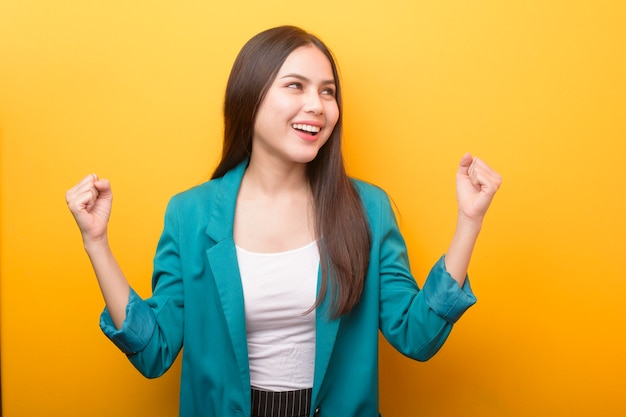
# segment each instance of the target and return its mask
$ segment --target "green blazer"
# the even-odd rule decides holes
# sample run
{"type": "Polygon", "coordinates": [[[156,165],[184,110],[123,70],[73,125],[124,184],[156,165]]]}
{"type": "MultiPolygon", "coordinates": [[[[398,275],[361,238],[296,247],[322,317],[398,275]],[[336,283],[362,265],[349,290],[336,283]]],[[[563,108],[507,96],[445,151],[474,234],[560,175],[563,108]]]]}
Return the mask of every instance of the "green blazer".
{"type": "MultiPolygon", "coordinates": [[[[143,301],[132,289],[122,329],[115,328],[106,309],[101,316],[100,325],[106,335],[124,352],[135,367],[146,377],[153,378],[162,375],[172,364],[183,347],[180,393],[180,415],[186,417],[251,416],[250,381],[243,294],[233,236],[233,224],[237,194],[247,164],[242,163],[222,177],[205,183],[173,197],[166,210],[164,229],[154,258],[153,295],[143,301]]],[[[361,301],[350,313],[338,319],[329,319],[327,299],[316,311],[316,352],[311,416],[342,417],[379,417],[378,382],[378,331],[402,354],[421,361],[429,359],[439,350],[449,334],[454,323],[476,300],[467,281],[462,288],[446,273],[442,257],[431,270],[421,291],[410,272],[405,242],[400,233],[387,195],[375,186],[355,180],[370,225],[372,241],[369,266],[361,301]]]]}

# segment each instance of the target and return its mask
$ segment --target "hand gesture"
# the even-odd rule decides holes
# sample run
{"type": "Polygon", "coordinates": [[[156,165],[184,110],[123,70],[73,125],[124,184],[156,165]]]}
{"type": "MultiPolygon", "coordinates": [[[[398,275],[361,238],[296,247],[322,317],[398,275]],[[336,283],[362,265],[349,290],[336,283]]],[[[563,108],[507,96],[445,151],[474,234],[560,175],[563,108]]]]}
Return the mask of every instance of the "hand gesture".
{"type": "Polygon", "coordinates": [[[96,242],[106,238],[107,227],[111,211],[112,203],[112,191],[108,180],[103,179],[99,179],[97,175],[91,174],[86,177],[75,186],[66,192],[66,202],[82,234],[85,243],[92,242],[96,242]]]}
{"type": "Polygon", "coordinates": [[[489,167],[484,161],[472,156],[468,153],[463,156],[459,164],[456,179],[456,185],[459,214],[463,219],[475,223],[481,223],[495,194],[499,188],[502,182],[501,176],[489,167]]]}

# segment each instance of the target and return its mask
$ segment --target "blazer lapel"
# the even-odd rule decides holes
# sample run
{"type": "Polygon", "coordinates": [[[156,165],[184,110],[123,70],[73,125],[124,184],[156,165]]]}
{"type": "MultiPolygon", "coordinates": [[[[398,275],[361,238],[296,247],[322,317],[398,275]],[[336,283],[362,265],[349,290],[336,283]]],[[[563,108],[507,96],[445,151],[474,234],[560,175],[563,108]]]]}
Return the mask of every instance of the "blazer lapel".
{"type": "MultiPolygon", "coordinates": [[[[321,304],[316,311],[316,347],[314,377],[314,383],[312,395],[312,407],[316,407],[319,402],[320,389],[324,380],[328,367],[335,343],[341,320],[341,318],[334,319],[330,318],[332,309],[330,301],[332,298],[329,285],[328,293],[321,304]]],[[[321,267],[318,276],[318,294],[322,278],[321,275],[321,267]]]]}
{"type": "Polygon", "coordinates": [[[211,213],[206,232],[209,237],[214,243],[206,252],[209,264],[218,292],[234,350],[241,378],[244,393],[249,390],[250,384],[249,366],[245,320],[244,298],[233,235],[234,216],[238,192],[245,169],[247,165],[246,160],[223,176],[214,200],[211,206],[211,213]]]}

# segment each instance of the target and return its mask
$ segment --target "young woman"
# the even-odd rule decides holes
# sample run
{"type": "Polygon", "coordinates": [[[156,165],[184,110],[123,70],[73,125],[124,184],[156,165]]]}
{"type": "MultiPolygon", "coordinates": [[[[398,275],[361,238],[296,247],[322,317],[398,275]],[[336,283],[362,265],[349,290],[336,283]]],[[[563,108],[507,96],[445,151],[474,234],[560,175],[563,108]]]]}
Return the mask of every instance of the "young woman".
{"type": "Polygon", "coordinates": [[[165,373],[183,347],[180,416],[296,416],[359,417],[378,416],[378,331],[400,352],[418,360],[427,360],[438,351],[461,314],[476,301],[465,275],[485,213],[502,179],[482,161],[467,154],[461,159],[457,174],[458,218],[456,232],[445,256],[434,265],[421,291],[410,273],[406,249],[386,193],[377,187],[346,177],[341,151],[341,93],[336,66],[329,50],[318,38],[298,28],[287,26],[267,30],[250,39],[237,57],[228,82],[224,107],[225,129],[223,157],[210,181],[173,197],[166,211],[164,229],[155,255],[152,296],[144,301],[130,288],[107,243],[107,227],[113,195],[108,181],[91,174],[67,192],[67,203],[76,220],[107,305],[101,317],[101,329],[121,349],[140,372],[151,379],[165,373]]]}

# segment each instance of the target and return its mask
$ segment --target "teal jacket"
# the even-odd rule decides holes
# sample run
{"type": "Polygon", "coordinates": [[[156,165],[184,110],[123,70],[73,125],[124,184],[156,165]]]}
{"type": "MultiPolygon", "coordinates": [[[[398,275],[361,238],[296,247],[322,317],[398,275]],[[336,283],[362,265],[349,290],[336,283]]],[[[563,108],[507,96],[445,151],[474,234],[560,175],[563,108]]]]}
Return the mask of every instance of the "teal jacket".
{"type": "MultiPolygon", "coordinates": [[[[180,399],[180,415],[184,417],[211,417],[250,416],[250,382],[243,295],[233,237],[233,226],[236,198],[246,165],[242,163],[222,177],[205,183],[173,197],[166,211],[164,229],[155,254],[152,296],[144,301],[131,289],[124,325],[116,331],[106,308],[99,323],[105,334],[124,352],[135,367],[148,378],[158,377],[168,370],[183,347],[180,399]]],[[[402,354],[420,361],[427,360],[439,350],[459,317],[476,301],[468,282],[461,289],[445,270],[443,256],[432,269],[421,291],[410,272],[405,242],[400,233],[387,195],[375,186],[355,180],[370,225],[372,241],[369,266],[360,303],[348,314],[336,319],[329,319],[327,300],[318,307],[316,317],[316,351],[311,415],[330,417],[379,417],[378,382],[378,330],[402,354]]]]}

